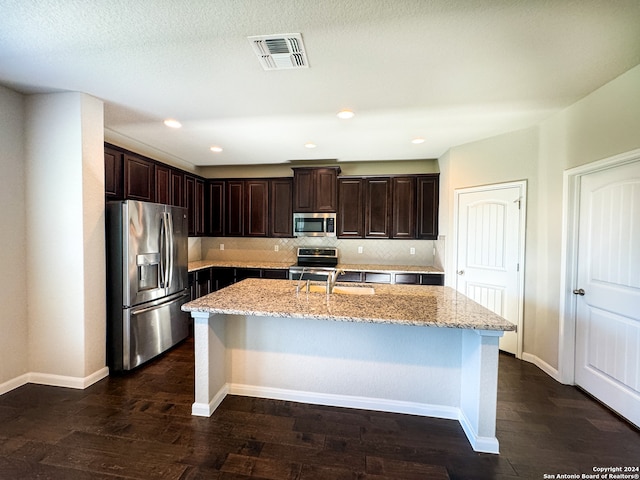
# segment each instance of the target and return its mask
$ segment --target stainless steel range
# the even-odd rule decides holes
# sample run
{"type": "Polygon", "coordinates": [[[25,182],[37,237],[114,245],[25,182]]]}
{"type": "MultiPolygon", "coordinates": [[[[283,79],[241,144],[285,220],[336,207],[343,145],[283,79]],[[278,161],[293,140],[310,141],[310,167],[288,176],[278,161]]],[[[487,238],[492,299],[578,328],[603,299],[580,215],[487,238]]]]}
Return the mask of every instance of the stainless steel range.
{"type": "Polygon", "coordinates": [[[289,268],[289,278],[292,280],[313,280],[326,281],[331,274],[336,271],[336,266],[338,263],[338,249],[329,247],[299,247],[297,251],[297,264],[289,268]]]}

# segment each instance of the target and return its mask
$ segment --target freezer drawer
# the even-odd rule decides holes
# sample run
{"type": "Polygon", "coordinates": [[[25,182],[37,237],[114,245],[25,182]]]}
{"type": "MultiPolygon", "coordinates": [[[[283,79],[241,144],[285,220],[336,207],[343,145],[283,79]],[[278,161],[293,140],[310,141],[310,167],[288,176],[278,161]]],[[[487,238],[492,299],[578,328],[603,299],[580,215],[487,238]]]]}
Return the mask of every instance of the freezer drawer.
{"type": "Polygon", "coordinates": [[[123,310],[120,325],[111,325],[109,365],[110,369],[114,371],[130,370],[144,363],[160,354],[187,337],[189,333],[190,317],[188,313],[181,310],[181,306],[191,300],[189,288],[180,293],[136,307],[123,310]]]}

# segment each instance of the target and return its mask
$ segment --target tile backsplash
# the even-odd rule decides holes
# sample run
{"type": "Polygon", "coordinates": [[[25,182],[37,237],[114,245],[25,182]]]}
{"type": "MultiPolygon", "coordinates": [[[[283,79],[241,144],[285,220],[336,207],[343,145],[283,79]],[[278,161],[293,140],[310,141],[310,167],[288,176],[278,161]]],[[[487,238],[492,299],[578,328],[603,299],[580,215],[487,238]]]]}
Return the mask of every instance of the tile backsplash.
{"type": "Polygon", "coordinates": [[[258,238],[236,237],[203,237],[189,239],[189,260],[212,260],[233,261],[238,260],[295,263],[297,248],[303,246],[315,247],[320,246],[335,247],[339,249],[339,263],[358,264],[406,265],[439,266],[443,248],[443,240],[432,241],[428,240],[393,240],[318,238],[307,237],[303,238],[258,238]],[[361,246],[362,253],[358,253],[361,246]],[[411,254],[413,248],[415,253],[411,254]]]}

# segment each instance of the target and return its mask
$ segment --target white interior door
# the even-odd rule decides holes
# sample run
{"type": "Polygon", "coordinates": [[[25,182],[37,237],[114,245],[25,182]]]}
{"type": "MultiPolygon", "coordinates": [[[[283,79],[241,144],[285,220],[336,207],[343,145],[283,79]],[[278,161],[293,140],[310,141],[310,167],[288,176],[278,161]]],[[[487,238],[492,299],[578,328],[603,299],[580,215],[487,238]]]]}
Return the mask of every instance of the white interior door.
{"type": "Polygon", "coordinates": [[[456,288],[467,296],[499,315],[516,324],[519,329],[515,332],[506,332],[500,340],[500,349],[521,357],[522,351],[521,345],[523,292],[522,286],[524,239],[526,183],[518,182],[456,191],[457,219],[457,235],[456,288]]]}
{"type": "Polygon", "coordinates": [[[579,227],[576,297],[575,383],[640,427],[640,161],[632,163],[584,175],[580,183],[579,227]]]}

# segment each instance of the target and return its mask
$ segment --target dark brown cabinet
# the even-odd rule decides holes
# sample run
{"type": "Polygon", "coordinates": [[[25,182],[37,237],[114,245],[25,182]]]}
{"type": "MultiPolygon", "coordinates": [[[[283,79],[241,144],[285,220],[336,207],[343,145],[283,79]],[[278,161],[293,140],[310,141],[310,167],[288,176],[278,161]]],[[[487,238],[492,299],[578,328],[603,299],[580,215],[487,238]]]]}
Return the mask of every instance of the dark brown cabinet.
{"type": "Polygon", "coordinates": [[[225,218],[225,236],[251,236],[264,237],[268,236],[269,202],[269,180],[230,180],[226,181],[225,218]]]}
{"type": "Polygon", "coordinates": [[[167,204],[171,204],[172,200],[171,191],[171,169],[164,165],[156,165],[155,170],[155,201],[158,203],[167,204]]]}
{"type": "Polygon", "coordinates": [[[192,175],[184,174],[185,198],[184,204],[188,210],[188,226],[189,236],[202,236],[204,233],[204,181],[201,179],[192,175]]]}
{"type": "Polygon", "coordinates": [[[391,207],[391,179],[387,177],[374,177],[365,179],[365,238],[389,238],[391,231],[390,225],[391,207]]]}
{"type": "Polygon", "coordinates": [[[154,163],[141,157],[125,154],[124,157],[124,198],[151,202],[155,202],[155,194],[154,190],[155,182],[155,167],[154,163]]]}
{"type": "Polygon", "coordinates": [[[416,177],[417,185],[417,216],[416,237],[421,239],[436,240],[438,235],[438,219],[439,197],[439,174],[431,174],[429,175],[421,175],[416,177]]]}
{"type": "Polygon", "coordinates": [[[211,180],[206,183],[205,200],[205,210],[206,214],[205,221],[206,225],[205,227],[206,235],[211,236],[224,236],[225,206],[225,182],[222,180],[211,180]]]}
{"type": "Polygon", "coordinates": [[[426,174],[416,175],[373,177],[342,177],[338,179],[339,193],[338,238],[437,239],[439,180],[439,174],[426,174]]]}
{"type": "Polygon", "coordinates": [[[292,225],[292,207],[293,185],[292,178],[275,178],[270,180],[270,237],[282,237],[287,238],[293,236],[292,225]]]}
{"type": "Polygon", "coordinates": [[[244,236],[267,237],[269,234],[268,226],[269,214],[269,180],[245,180],[245,187],[244,236]]]}
{"type": "Polygon", "coordinates": [[[170,204],[176,206],[184,206],[184,175],[182,172],[175,169],[170,169],[170,204]]]}
{"type": "Polygon", "coordinates": [[[392,177],[392,189],[391,238],[404,239],[413,239],[416,235],[415,224],[416,226],[416,181],[415,177],[406,176],[408,177],[392,177]]]}
{"type": "Polygon", "coordinates": [[[338,224],[337,235],[342,238],[364,238],[364,210],[363,206],[364,192],[364,179],[360,178],[340,178],[338,182],[339,200],[338,204],[339,206],[337,218],[338,224]]]}
{"type": "Polygon", "coordinates": [[[293,169],[294,175],[293,179],[294,189],[293,212],[336,212],[338,207],[337,202],[337,178],[340,171],[340,167],[301,167],[293,169]]]}
{"type": "Polygon", "coordinates": [[[108,148],[105,148],[104,154],[105,168],[105,195],[108,200],[119,200],[123,198],[123,160],[124,154],[116,150],[108,148]]]}

